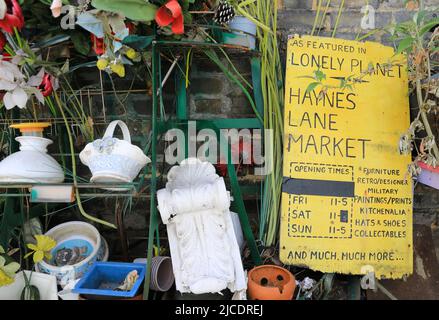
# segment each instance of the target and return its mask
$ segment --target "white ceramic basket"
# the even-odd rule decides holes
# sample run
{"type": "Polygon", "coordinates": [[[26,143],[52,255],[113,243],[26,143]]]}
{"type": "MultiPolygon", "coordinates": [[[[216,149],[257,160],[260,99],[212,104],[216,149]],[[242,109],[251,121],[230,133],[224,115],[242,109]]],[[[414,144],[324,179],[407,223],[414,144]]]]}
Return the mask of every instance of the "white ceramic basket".
{"type": "Polygon", "coordinates": [[[136,177],[140,171],[150,160],[139,147],[131,144],[131,137],[127,126],[123,121],[117,120],[110,123],[102,139],[98,139],[86,146],[79,156],[82,163],[89,167],[93,175],[90,181],[96,183],[105,182],[103,183],[120,182],[132,182],[136,177]],[[123,141],[112,136],[117,125],[121,128],[123,135],[123,141]]]}

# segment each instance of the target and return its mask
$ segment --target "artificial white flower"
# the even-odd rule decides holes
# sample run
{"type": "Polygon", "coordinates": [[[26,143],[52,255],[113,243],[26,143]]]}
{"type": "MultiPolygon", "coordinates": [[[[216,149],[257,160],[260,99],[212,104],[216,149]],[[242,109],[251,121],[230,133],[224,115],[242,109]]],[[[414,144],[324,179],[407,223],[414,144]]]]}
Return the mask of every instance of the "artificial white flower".
{"type": "Polygon", "coordinates": [[[1,20],[4,19],[5,16],[7,11],[7,6],[4,0],[0,0],[0,18],[1,20]]]}
{"type": "Polygon", "coordinates": [[[52,12],[52,16],[56,18],[60,16],[61,14],[62,7],[63,5],[61,0],[53,0],[52,4],[51,4],[50,8],[52,12]]]}
{"type": "Polygon", "coordinates": [[[30,77],[27,83],[30,87],[31,86],[37,87],[42,83],[45,72],[44,68],[41,68],[39,72],[37,74],[30,77]]]}
{"type": "Polygon", "coordinates": [[[21,109],[26,107],[27,102],[30,96],[33,95],[37,98],[40,103],[44,103],[44,97],[38,87],[41,84],[44,73],[44,69],[41,69],[39,73],[29,78],[28,82],[25,81],[25,75],[20,70],[18,66],[12,62],[4,61],[0,55],[0,90],[5,91],[6,92],[3,98],[3,102],[7,110],[17,107],[21,109]]]}
{"type": "Polygon", "coordinates": [[[4,96],[3,101],[7,110],[9,110],[15,107],[16,106],[22,109],[25,107],[28,99],[28,96],[24,89],[18,86],[12,91],[7,92],[4,96]]]}

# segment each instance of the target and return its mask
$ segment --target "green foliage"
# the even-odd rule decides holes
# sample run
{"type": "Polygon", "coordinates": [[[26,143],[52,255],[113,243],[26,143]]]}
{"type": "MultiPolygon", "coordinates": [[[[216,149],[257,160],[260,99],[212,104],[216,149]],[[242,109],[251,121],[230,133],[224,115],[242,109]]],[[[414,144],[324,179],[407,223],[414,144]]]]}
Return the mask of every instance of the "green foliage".
{"type": "Polygon", "coordinates": [[[92,0],[92,5],[96,8],[102,10],[119,13],[132,20],[139,21],[153,21],[157,10],[157,6],[144,0],[92,0]]]}
{"type": "Polygon", "coordinates": [[[128,46],[139,51],[145,50],[148,46],[149,47],[152,42],[154,38],[154,36],[144,36],[134,35],[130,35],[126,37],[125,37],[122,42],[123,44],[128,46]]]}
{"type": "Polygon", "coordinates": [[[91,48],[91,44],[89,38],[82,32],[77,31],[79,32],[73,32],[71,36],[71,40],[73,44],[76,51],[83,55],[87,55],[89,52],[91,48]]]}
{"type": "MultiPolygon", "coordinates": [[[[25,280],[25,285],[21,293],[20,299],[23,300],[40,300],[40,293],[38,288],[34,285],[32,285],[30,281],[31,279],[27,277],[26,272],[23,272],[23,273],[25,280]]],[[[29,277],[32,277],[32,273],[31,271],[31,276],[29,277]]]]}
{"type": "Polygon", "coordinates": [[[438,66],[432,58],[434,54],[438,51],[439,41],[439,34],[437,31],[429,33],[439,26],[439,17],[427,18],[427,13],[423,8],[423,4],[420,0],[418,4],[421,9],[416,12],[411,19],[391,26],[390,31],[392,40],[395,41],[396,50],[396,54],[402,53],[406,54],[408,59],[409,83],[413,91],[416,95],[419,111],[417,116],[410,126],[406,133],[403,134],[400,141],[400,149],[402,153],[409,153],[413,150],[418,151],[414,161],[409,168],[411,174],[416,175],[419,171],[417,168],[417,162],[421,161],[434,167],[438,165],[439,157],[439,150],[429,123],[427,114],[431,109],[431,104],[435,105],[434,101],[430,100],[429,95],[439,90],[437,82],[432,80],[432,71],[438,66]],[[415,141],[420,140],[419,146],[415,141]],[[422,137],[417,137],[420,133],[422,137]]]}
{"type": "Polygon", "coordinates": [[[314,90],[317,86],[321,84],[320,82],[311,82],[308,86],[306,90],[307,94],[308,93],[314,90]]]}

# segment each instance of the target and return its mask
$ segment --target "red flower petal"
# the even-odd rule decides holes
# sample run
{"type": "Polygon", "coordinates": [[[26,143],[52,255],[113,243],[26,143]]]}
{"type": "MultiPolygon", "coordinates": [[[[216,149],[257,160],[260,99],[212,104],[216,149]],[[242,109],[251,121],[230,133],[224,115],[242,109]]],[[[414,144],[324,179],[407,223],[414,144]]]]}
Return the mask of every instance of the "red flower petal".
{"type": "Polygon", "coordinates": [[[5,52],[2,53],[3,57],[3,60],[6,61],[11,61],[12,59],[11,55],[5,52]]]}
{"type": "Polygon", "coordinates": [[[176,18],[172,24],[172,29],[173,33],[178,34],[183,34],[184,32],[184,20],[183,15],[180,15],[180,16],[176,18]]]}
{"type": "Polygon", "coordinates": [[[12,0],[13,11],[13,15],[16,16],[19,20],[19,25],[15,26],[19,29],[21,29],[24,25],[24,17],[22,11],[22,10],[19,4],[16,0],[12,0]]]}
{"type": "Polygon", "coordinates": [[[136,28],[136,27],[133,23],[129,22],[127,23],[126,24],[127,29],[128,27],[129,33],[129,34],[133,34],[135,32],[136,28]]]}
{"type": "Polygon", "coordinates": [[[182,15],[182,9],[180,5],[177,0],[169,0],[165,5],[165,6],[171,13],[173,18],[176,18],[182,15]]]}
{"type": "Polygon", "coordinates": [[[19,24],[20,26],[20,21],[18,17],[8,14],[6,14],[3,20],[0,20],[0,29],[1,29],[8,33],[12,34],[13,32],[13,28],[16,27],[18,28],[19,24]]]}
{"type": "Polygon", "coordinates": [[[51,83],[51,78],[50,74],[46,73],[45,73],[43,77],[42,83],[40,84],[39,88],[43,96],[46,97],[52,94],[53,90],[52,81],[51,83]]]}
{"type": "Polygon", "coordinates": [[[93,49],[97,55],[101,55],[104,54],[105,50],[105,47],[104,40],[105,39],[96,37],[94,34],[90,34],[91,42],[92,40],[92,45],[93,49]]]}
{"type": "Polygon", "coordinates": [[[0,50],[3,51],[5,44],[6,46],[7,41],[5,36],[1,31],[0,33],[0,50]]]}
{"type": "Polygon", "coordinates": [[[169,10],[165,7],[162,7],[157,10],[157,11],[155,19],[158,25],[162,27],[170,25],[174,20],[174,18],[169,14],[169,10]]]}
{"type": "Polygon", "coordinates": [[[170,0],[163,6],[158,9],[156,15],[155,19],[157,23],[160,27],[164,27],[172,24],[172,29],[173,33],[178,34],[184,34],[184,19],[181,7],[177,0],[170,0]]]}
{"type": "Polygon", "coordinates": [[[6,3],[7,7],[7,11],[4,17],[0,22],[0,29],[1,29],[8,33],[13,33],[14,28],[17,28],[19,31],[24,25],[24,19],[21,8],[19,4],[16,0],[7,0],[6,3]]]}

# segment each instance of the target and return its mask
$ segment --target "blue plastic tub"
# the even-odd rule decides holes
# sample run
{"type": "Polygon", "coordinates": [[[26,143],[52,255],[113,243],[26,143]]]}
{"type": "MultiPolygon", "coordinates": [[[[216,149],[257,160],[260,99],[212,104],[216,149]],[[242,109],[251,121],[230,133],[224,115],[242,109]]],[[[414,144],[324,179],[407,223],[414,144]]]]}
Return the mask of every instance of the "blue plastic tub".
{"type": "Polygon", "coordinates": [[[75,286],[72,292],[83,295],[109,296],[127,298],[135,297],[145,277],[146,269],[146,264],[114,262],[95,262],[89,270],[75,286]],[[134,270],[137,270],[139,277],[133,287],[130,291],[117,291],[113,289],[118,287],[122,283],[129,272],[134,270]]]}

